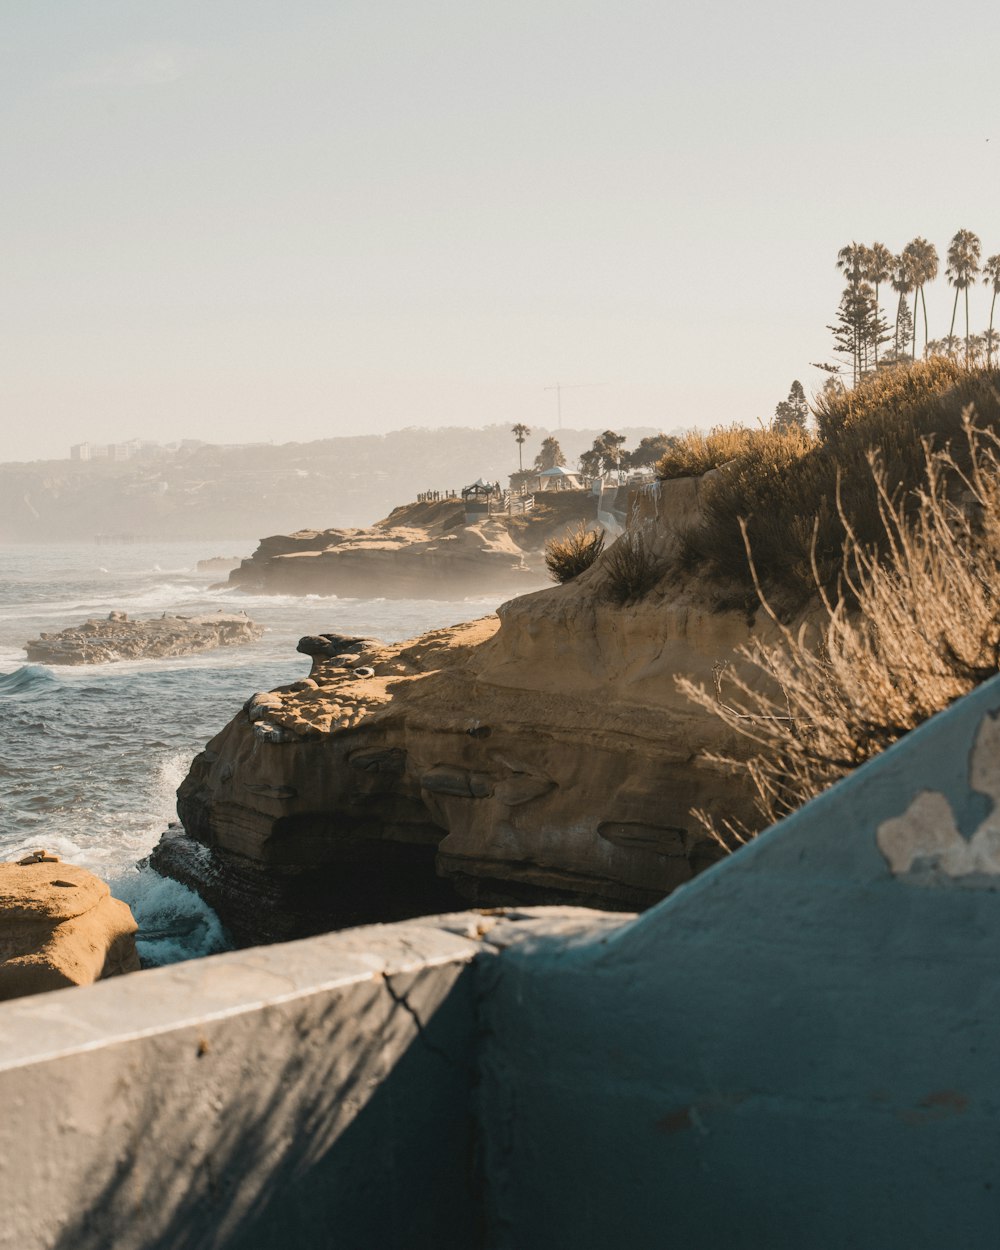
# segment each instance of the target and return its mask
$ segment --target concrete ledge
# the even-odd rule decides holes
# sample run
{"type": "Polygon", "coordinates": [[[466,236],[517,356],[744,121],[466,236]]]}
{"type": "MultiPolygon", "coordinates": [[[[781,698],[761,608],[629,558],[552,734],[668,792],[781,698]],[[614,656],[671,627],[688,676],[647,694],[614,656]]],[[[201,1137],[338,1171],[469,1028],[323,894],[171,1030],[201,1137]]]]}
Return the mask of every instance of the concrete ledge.
{"type": "Polygon", "coordinates": [[[229,953],[85,987],[0,1004],[0,1164],[5,1203],[0,1246],[29,1250],[152,1250],[159,1247],[322,1247],[469,1250],[482,1243],[482,1204],[472,1098],[478,1018],[473,961],[548,931],[565,935],[587,932],[594,914],[581,909],[528,909],[522,912],[465,913],[340,932],[278,946],[229,953]]]}

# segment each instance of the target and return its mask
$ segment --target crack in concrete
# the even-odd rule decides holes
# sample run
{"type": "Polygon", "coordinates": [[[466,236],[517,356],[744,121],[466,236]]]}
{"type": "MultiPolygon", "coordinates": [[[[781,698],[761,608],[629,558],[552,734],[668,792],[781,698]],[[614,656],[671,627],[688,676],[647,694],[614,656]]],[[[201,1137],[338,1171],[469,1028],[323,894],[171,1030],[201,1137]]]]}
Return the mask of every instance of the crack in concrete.
{"type": "Polygon", "coordinates": [[[390,973],[383,972],[382,976],[387,992],[394,1003],[405,1011],[410,1017],[415,1025],[418,1039],[428,1052],[437,1056],[449,1067],[459,1072],[467,1072],[468,1065],[457,1062],[453,1056],[428,1038],[425,1025],[416,1009],[409,1001],[407,995],[398,993],[392,984],[390,973]]]}

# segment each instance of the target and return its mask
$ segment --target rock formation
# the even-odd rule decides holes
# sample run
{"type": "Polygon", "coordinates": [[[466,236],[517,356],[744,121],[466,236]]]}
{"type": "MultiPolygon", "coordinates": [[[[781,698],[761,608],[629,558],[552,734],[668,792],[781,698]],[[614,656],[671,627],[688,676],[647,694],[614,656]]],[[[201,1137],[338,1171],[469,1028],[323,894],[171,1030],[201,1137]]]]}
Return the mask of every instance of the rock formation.
{"type": "Polygon", "coordinates": [[[145,620],[130,620],[125,612],[112,611],[106,619],[90,618],[78,626],[72,626],[56,634],[45,633],[25,644],[29,662],[57,665],[75,665],[144,658],[165,658],[210,650],[223,646],[240,645],[257,640],[262,634],[262,628],[243,614],[218,613],[199,617],[167,616],[145,620]]]}
{"type": "Polygon", "coordinates": [[[231,573],[227,585],[255,593],[338,595],[342,597],[449,598],[483,594],[518,595],[543,586],[547,581],[542,552],[546,540],[573,522],[596,517],[596,501],[588,491],[556,493],[550,500],[537,500],[533,512],[523,516],[493,515],[468,523],[462,501],[451,499],[403,506],[369,529],[306,530],[262,539],[255,553],[231,573]]]}
{"type": "MultiPolygon", "coordinates": [[[[576,581],[507,602],[496,615],[394,646],[334,636],[304,639],[298,648],[313,659],[309,677],[275,691],[257,694],[195,760],[178,796],[183,830],[173,829],[154,854],[153,865],[202,891],[240,941],[260,941],[375,919],[388,919],[453,905],[456,896],[486,905],[507,902],[578,902],[613,908],[645,907],[688,879],[717,855],[690,814],[692,807],[745,816],[749,798],[741,784],[705,759],[707,749],[735,746],[723,724],[677,694],[675,673],[695,674],[710,683],[713,667],[750,635],[746,613],[715,611],[668,571],[641,601],[620,605],[607,598],[608,552],[576,581]]],[[[680,526],[695,514],[699,483],[688,479],[646,491],[632,518],[662,570],[668,570],[680,526]]]]}
{"type": "Polygon", "coordinates": [[[59,858],[41,851],[30,854],[17,863],[0,863],[0,1000],[81,984],[140,969],[134,938],[137,927],[127,904],[111,897],[108,885],[84,869],[59,862],[59,858]]]}
{"type": "Polygon", "coordinates": [[[196,564],[196,573],[222,573],[227,574],[241,565],[242,559],[238,556],[216,556],[199,560],[196,564]]]}

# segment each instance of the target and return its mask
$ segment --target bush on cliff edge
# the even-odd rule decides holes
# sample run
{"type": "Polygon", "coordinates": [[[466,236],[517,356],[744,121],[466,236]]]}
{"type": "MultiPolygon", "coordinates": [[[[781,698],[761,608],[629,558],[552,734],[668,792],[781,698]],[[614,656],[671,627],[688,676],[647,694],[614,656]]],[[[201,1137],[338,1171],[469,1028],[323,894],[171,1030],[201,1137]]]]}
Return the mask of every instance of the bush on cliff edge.
{"type": "Polygon", "coordinates": [[[787,607],[801,607],[816,594],[816,580],[828,591],[837,585],[849,525],[858,549],[886,548],[878,487],[868,464],[871,451],[878,453],[889,492],[901,492],[901,506],[910,513],[925,470],[924,438],[943,448],[954,442],[960,465],[968,453],[961,437],[963,409],[973,404],[981,427],[1000,430],[1000,370],[979,366],[971,368],[939,356],[910,366],[890,368],[862,382],[852,391],[821,397],[815,406],[820,437],[812,439],[796,430],[787,435],[749,431],[742,450],[717,477],[704,487],[702,523],[685,534],[682,559],[688,568],[753,589],[741,526],[745,526],[760,580],[769,590],[781,590],[787,607]]]}
{"type": "MultiPolygon", "coordinates": [[[[750,757],[716,756],[715,761],[731,772],[747,772],[755,790],[757,820],[752,828],[693,813],[728,851],[800,806],[1000,669],[1000,436],[975,424],[969,407],[961,417],[962,444],[950,450],[923,448],[923,480],[908,498],[896,491],[881,459],[873,454],[868,468],[881,525],[883,554],[860,537],[843,514],[845,585],[835,599],[820,590],[824,616],[819,630],[793,632],[771,608],[758,578],[757,591],[779,634],[776,644],[757,642],[740,650],[736,665],[718,666],[715,692],[679,678],[679,688],[751,744],[750,757]]],[[[754,574],[757,556],[746,526],[743,533],[754,574]]]]}
{"type": "Polygon", "coordinates": [[[606,532],[602,529],[591,530],[581,523],[563,537],[549,540],[545,546],[545,561],[550,577],[559,584],[565,584],[578,576],[592,565],[604,549],[606,532]]]}

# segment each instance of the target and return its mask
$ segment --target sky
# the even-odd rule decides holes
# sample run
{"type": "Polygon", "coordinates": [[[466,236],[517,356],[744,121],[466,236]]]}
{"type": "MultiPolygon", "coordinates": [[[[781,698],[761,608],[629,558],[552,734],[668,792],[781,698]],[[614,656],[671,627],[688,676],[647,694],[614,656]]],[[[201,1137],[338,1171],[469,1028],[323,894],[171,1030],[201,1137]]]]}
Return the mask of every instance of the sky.
{"type": "MultiPolygon", "coordinates": [[[[416,426],[556,423],[557,382],[567,426],[649,425],[666,430],[769,418],[795,377],[818,389],[842,283],[834,259],[844,243],[882,241],[895,251],[919,233],[943,253],[957,228],[977,231],[986,256],[1000,251],[1000,115],[993,60],[1000,33],[1000,5],[841,1],[835,8],[782,0],[707,4],[681,0],[331,0],[0,0],[0,209],[1,461],[65,457],[72,442],[194,438],[220,442],[295,441],[416,426]]],[[[947,334],[951,294],[942,276],[927,292],[931,337],[947,334]]],[[[972,292],[972,320],[986,327],[989,290],[972,292]]]]}

